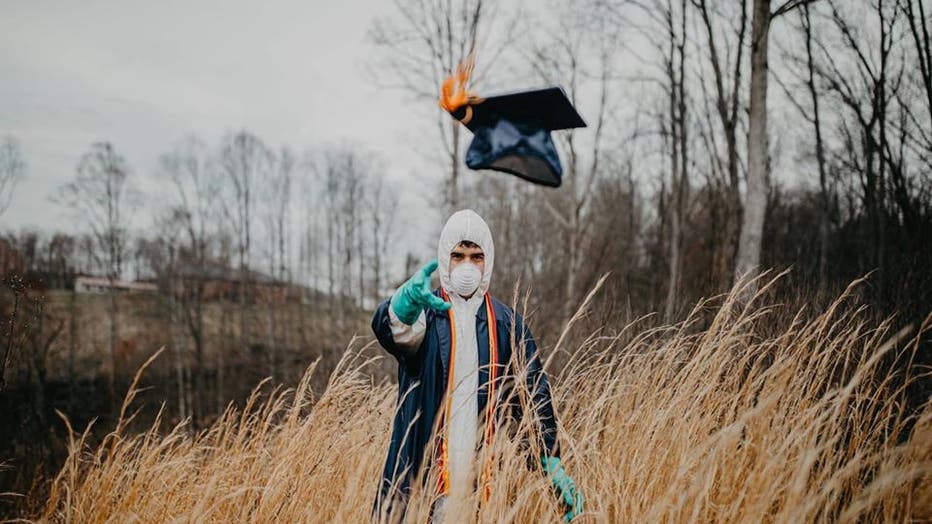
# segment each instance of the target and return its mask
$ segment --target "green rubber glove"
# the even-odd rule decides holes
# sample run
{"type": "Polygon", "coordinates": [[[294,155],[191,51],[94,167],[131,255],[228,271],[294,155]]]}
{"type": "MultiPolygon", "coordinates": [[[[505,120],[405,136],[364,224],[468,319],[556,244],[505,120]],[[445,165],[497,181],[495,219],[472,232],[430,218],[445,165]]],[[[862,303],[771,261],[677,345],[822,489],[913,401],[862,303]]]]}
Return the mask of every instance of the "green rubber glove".
{"type": "Polygon", "coordinates": [[[440,311],[447,311],[452,305],[432,293],[430,282],[431,274],[438,268],[438,261],[435,259],[425,265],[403,284],[396,294],[392,297],[390,305],[396,316],[406,325],[413,325],[426,306],[440,311]]]}
{"type": "Polygon", "coordinates": [[[550,478],[563,506],[568,510],[564,517],[565,522],[569,522],[579,515],[583,512],[583,497],[582,493],[578,491],[573,480],[566,472],[559,457],[555,457],[541,456],[541,465],[550,478]]]}

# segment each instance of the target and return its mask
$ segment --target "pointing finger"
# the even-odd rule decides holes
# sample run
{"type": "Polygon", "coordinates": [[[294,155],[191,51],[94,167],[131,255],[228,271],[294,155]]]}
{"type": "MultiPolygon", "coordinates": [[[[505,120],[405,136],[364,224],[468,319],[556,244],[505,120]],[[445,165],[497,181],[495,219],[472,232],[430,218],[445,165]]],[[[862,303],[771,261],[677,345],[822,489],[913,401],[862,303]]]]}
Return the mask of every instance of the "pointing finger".
{"type": "Polygon", "coordinates": [[[437,259],[433,259],[422,267],[421,271],[421,275],[429,279],[430,275],[438,268],[439,263],[437,259]]]}

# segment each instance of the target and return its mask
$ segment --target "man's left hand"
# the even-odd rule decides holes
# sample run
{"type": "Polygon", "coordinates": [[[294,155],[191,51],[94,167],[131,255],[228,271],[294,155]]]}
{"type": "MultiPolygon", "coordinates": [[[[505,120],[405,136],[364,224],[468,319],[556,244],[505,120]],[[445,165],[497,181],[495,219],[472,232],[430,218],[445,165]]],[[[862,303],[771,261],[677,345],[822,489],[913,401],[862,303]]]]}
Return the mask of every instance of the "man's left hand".
{"type": "Polygon", "coordinates": [[[554,457],[542,456],[541,461],[542,467],[549,477],[564,507],[568,510],[564,517],[565,521],[569,522],[579,515],[583,512],[583,498],[582,494],[577,488],[573,480],[566,472],[559,457],[554,457]]]}

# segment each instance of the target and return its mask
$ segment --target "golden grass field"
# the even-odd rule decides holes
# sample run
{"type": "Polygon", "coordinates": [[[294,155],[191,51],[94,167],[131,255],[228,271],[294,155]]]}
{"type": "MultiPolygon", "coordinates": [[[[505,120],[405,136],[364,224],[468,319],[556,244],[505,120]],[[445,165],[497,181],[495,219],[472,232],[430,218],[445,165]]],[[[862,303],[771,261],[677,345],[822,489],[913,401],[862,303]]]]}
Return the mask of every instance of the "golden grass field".
{"type": "MultiPolygon", "coordinates": [[[[932,520],[932,403],[928,400],[909,416],[906,410],[904,384],[928,379],[928,370],[886,366],[894,357],[910,361],[925,325],[893,333],[889,323],[871,324],[847,293],[821,314],[795,314],[775,305],[739,306],[738,291],[711,304],[700,304],[683,324],[649,329],[636,322],[613,336],[596,333],[573,349],[571,362],[552,378],[565,466],[585,495],[586,512],[574,522],[896,522],[932,520]]],[[[206,430],[192,436],[185,426],[130,435],[124,420],[98,447],[87,446],[79,428],[72,438],[69,458],[55,480],[41,521],[59,522],[368,522],[387,447],[397,387],[393,382],[375,382],[366,371],[366,358],[354,342],[323,392],[309,390],[313,365],[295,390],[256,394],[244,410],[229,410],[206,430]]],[[[491,499],[456,517],[458,522],[559,522],[561,518],[546,478],[528,466],[517,437],[533,428],[533,420],[521,420],[511,432],[500,432],[494,448],[498,463],[491,499]]],[[[426,522],[432,493],[427,489],[412,495],[406,522],[426,522]]],[[[123,407],[132,412],[133,391],[123,407]]]]}

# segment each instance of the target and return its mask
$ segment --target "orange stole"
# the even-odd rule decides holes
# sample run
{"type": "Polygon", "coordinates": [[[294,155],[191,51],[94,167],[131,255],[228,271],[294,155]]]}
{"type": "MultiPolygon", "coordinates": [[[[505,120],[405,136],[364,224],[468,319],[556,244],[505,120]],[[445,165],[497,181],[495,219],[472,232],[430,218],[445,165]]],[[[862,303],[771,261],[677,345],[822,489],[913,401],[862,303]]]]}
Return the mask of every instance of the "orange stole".
{"type": "MultiPolygon", "coordinates": [[[[485,446],[487,457],[482,471],[481,480],[483,486],[484,500],[488,500],[491,494],[491,488],[490,484],[494,466],[493,455],[490,449],[495,434],[495,413],[497,398],[498,350],[496,321],[491,296],[486,292],[485,302],[487,317],[489,341],[489,370],[488,393],[486,411],[485,446]]],[[[446,495],[449,491],[449,482],[447,436],[448,429],[446,423],[450,416],[453,388],[455,357],[457,344],[455,319],[452,307],[448,312],[450,320],[451,332],[451,345],[445,403],[440,422],[437,465],[439,469],[437,491],[439,495],[446,495]]],[[[449,296],[441,287],[441,293],[444,300],[450,302],[449,296]]]]}

